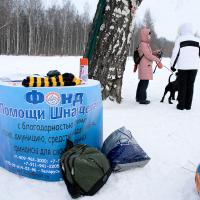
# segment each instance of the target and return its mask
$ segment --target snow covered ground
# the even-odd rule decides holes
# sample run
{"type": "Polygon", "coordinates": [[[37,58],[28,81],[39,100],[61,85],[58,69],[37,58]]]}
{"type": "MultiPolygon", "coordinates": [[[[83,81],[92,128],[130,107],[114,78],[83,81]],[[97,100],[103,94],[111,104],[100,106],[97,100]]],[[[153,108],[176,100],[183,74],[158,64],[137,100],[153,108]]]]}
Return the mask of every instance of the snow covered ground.
{"type": "MultiPolygon", "coordinates": [[[[81,198],[85,200],[108,200],[110,199],[121,200],[196,200],[200,197],[196,194],[194,178],[196,168],[200,160],[199,154],[200,150],[200,135],[199,131],[200,121],[200,74],[198,74],[196,79],[192,110],[188,111],[180,111],[175,108],[176,102],[172,105],[169,105],[166,98],[164,103],[159,103],[163,94],[165,85],[168,83],[168,79],[170,72],[164,68],[161,70],[158,68],[154,76],[154,80],[150,82],[148,90],[148,98],[152,103],[148,105],[140,105],[135,102],[135,93],[138,81],[137,74],[132,74],[133,62],[132,58],[128,58],[124,78],[122,95],[124,101],[120,104],[108,101],[104,101],[104,139],[113,131],[123,126],[132,131],[135,138],[140,145],[147,153],[151,157],[151,161],[143,168],[135,169],[111,175],[107,183],[95,196],[81,198]]],[[[34,200],[62,200],[71,199],[63,182],[58,182],[52,183],[34,180],[18,176],[0,168],[0,200],[21,200],[25,199],[34,200]]],[[[62,72],[71,72],[78,76],[79,72],[79,57],[48,57],[8,56],[0,56],[1,70],[1,76],[18,73],[23,74],[33,74],[37,73],[44,75],[51,69],[56,69],[62,72]]],[[[163,59],[165,66],[169,67],[169,59],[163,59]]]]}

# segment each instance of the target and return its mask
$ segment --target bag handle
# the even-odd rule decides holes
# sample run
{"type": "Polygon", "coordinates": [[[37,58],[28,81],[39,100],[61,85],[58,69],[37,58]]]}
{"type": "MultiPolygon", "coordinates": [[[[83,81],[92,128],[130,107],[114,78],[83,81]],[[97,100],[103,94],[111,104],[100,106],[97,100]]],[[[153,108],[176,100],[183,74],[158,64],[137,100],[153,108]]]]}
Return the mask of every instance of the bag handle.
{"type": "Polygon", "coordinates": [[[65,146],[64,152],[65,152],[74,147],[74,144],[71,140],[67,139],[66,144],[66,148],[65,146]]]}

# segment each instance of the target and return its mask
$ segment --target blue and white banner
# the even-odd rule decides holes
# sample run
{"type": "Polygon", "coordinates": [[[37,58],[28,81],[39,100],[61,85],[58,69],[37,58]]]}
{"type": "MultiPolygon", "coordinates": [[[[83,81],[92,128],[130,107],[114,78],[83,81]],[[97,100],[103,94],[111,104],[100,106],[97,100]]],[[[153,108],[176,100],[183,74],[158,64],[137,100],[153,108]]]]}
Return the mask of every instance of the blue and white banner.
{"type": "Polygon", "coordinates": [[[60,171],[60,157],[66,146],[66,139],[68,138],[74,142],[74,144],[87,144],[101,149],[102,141],[102,130],[103,126],[102,115],[102,107],[101,90],[99,82],[93,80],[89,80],[88,84],[79,86],[69,87],[35,88],[14,87],[10,86],[0,85],[0,166],[14,173],[31,178],[48,181],[58,181],[62,179],[60,171]]]}

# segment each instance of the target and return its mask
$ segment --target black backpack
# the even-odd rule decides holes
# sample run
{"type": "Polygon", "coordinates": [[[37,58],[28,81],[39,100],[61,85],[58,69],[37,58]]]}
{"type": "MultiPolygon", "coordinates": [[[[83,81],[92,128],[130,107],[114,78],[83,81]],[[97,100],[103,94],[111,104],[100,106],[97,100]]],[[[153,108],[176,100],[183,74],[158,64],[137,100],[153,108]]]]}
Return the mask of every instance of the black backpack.
{"type": "Polygon", "coordinates": [[[135,73],[137,69],[137,66],[140,62],[142,58],[144,55],[144,54],[140,57],[138,49],[140,47],[137,47],[134,51],[133,57],[135,65],[134,70],[135,73]]]}
{"type": "Polygon", "coordinates": [[[77,198],[83,195],[87,195],[92,196],[105,184],[111,173],[111,168],[109,160],[107,159],[105,155],[95,148],[87,146],[82,144],[73,146],[72,142],[68,141],[67,147],[67,151],[62,154],[61,161],[61,169],[63,176],[65,182],[68,190],[72,198],[77,198]]]}

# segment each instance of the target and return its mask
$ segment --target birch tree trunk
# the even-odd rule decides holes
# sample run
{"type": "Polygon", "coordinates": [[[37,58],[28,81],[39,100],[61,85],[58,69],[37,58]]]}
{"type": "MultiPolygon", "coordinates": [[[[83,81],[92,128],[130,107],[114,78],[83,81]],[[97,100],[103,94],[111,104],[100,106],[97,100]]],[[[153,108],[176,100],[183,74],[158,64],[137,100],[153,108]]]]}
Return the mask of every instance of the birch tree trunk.
{"type": "Polygon", "coordinates": [[[11,33],[10,35],[11,31],[10,25],[8,25],[7,30],[7,55],[11,54],[10,53],[10,48],[11,44],[10,39],[11,41],[11,33]]]}
{"type": "Polygon", "coordinates": [[[67,22],[66,17],[68,16],[65,15],[63,23],[63,37],[62,41],[61,54],[64,55],[65,54],[66,42],[67,37],[66,36],[67,23],[66,20],[67,22]]]}
{"type": "Polygon", "coordinates": [[[109,97],[110,100],[119,102],[120,104],[122,99],[121,94],[123,76],[125,69],[126,60],[129,52],[130,43],[133,29],[133,22],[137,8],[141,2],[136,0],[106,0],[106,6],[102,25],[101,25],[99,33],[97,37],[96,45],[89,67],[89,78],[95,79],[100,81],[102,88],[102,95],[103,99],[107,99],[109,97]]]}
{"type": "Polygon", "coordinates": [[[20,37],[20,32],[19,34],[20,30],[19,13],[21,13],[19,11],[20,7],[19,9],[20,5],[20,1],[18,0],[16,2],[16,14],[17,28],[17,34],[16,32],[17,36],[17,39],[16,37],[17,41],[16,54],[17,56],[19,53],[19,47],[20,37]]]}
{"type": "Polygon", "coordinates": [[[32,14],[31,5],[30,7],[29,14],[28,18],[29,16],[28,21],[29,19],[29,51],[28,49],[29,55],[32,55],[33,49],[33,27],[32,18],[32,14]]]}

